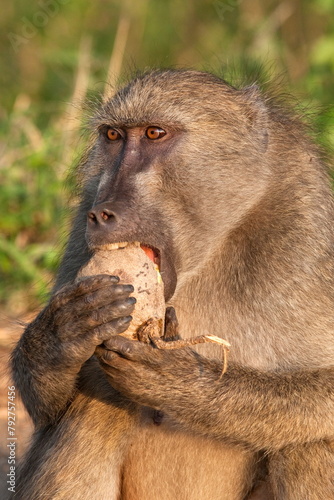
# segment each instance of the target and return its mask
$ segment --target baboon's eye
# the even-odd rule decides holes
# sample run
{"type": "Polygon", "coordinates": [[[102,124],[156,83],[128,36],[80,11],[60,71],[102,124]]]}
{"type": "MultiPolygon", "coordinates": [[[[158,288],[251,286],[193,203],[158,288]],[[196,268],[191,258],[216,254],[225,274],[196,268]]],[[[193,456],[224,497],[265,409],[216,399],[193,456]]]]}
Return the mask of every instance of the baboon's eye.
{"type": "Polygon", "coordinates": [[[166,131],[158,127],[149,127],[148,129],[147,127],[146,134],[145,132],[146,137],[152,140],[160,139],[161,138],[166,135],[166,131]]]}
{"type": "Polygon", "coordinates": [[[122,137],[120,133],[116,130],[112,128],[108,128],[106,133],[107,137],[110,141],[116,141],[121,139],[122,137]]]}

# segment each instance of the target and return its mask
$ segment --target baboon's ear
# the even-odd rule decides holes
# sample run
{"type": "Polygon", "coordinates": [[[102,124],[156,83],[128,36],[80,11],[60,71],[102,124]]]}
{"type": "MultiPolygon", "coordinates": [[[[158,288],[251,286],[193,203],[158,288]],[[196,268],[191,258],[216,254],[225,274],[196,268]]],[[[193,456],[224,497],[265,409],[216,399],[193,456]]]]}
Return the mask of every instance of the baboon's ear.
{"type": "Polygon", "coordinates": [[[244,88],[240,91],[245,100],[245,113],[249,121],[254,134],[258,138],[260,150],[264,153],[267,150],[269,137],[268,136],[268,110],[259,86],[255,84],[244,88]]]}

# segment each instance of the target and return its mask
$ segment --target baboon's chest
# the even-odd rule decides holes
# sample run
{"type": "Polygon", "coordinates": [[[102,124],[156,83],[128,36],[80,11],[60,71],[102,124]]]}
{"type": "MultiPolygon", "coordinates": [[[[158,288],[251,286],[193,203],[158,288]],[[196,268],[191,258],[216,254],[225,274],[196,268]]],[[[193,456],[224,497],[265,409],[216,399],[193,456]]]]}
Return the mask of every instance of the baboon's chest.
{"type": "Polygon", "coordinates": [[[138,428],[131,441],[123,466],[122,481],[122,500],[143,500],[161,498],[165,500],[242,500],[252,480],[255,467],[255,457],[250,453],[181,431],[167,416],[150,409],[144,409],[138,428]]]}

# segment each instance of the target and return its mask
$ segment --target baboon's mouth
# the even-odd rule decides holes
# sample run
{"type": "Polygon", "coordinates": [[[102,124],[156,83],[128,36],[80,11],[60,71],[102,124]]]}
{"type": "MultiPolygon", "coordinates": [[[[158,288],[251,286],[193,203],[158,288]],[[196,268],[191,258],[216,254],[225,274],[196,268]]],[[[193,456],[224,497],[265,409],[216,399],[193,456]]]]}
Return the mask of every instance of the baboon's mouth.
{"type": "Polygon", "coordinates": [[[140,246],[142,249],[151,260],[158,266],[158,267],[160,271],[160,251],[156,248],[146,244],[140,244],[140,246]]]}

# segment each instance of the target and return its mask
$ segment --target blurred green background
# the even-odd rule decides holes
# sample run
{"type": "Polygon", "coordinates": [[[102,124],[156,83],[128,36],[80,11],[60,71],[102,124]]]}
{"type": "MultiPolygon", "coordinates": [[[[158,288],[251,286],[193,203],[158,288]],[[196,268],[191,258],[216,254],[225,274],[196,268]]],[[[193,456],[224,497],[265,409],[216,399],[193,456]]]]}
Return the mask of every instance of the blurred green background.
{"type": "Polygon", "coordinates": [[[2,3],[0,22],[0,65],[0,208],[0,308],[11,315],[17,315],[37,306],[43,299],[53,275],[66,230],[67,206],[71,202],[66,186],[70,183],[66,176],[80,145],[81,102],[88,96],[110,91],[107,81],[113,85],[133,70],[157,66],[189,67],[223,73],[225,67],[243,65],[251,69],[261,60],[268,71],[260,73],[260,79],[266,80],[268,73],[283,75],[287,86],[303,106],[321,111],[313,116],[316,129],[329,145],[334,145],[334,115],[331,107],[334,95],[334,0],[289,0],[280,2],[272,0],[137,0],[130,1],[82,0],[14,0],[2,3]]]}

